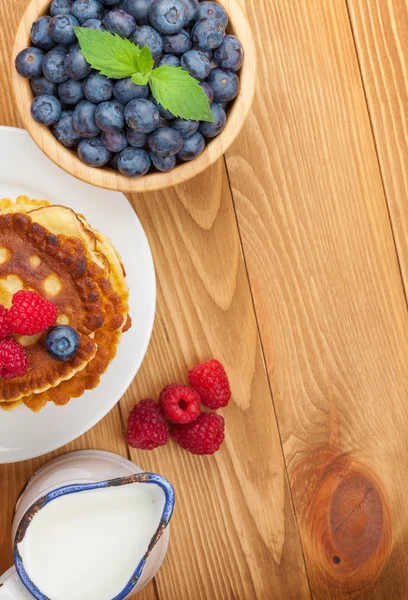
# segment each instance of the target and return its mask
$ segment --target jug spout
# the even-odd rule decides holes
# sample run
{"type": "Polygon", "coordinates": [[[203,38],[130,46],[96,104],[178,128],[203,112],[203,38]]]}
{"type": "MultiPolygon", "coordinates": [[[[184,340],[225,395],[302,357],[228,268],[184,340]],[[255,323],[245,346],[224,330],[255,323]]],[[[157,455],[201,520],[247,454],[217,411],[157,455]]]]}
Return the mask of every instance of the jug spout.
{"type": "Polygon", "coordinates": [[[33,600],[33,596],[30,594],[21,581],[14,567],[12,567],[2,576],[0,578],[0,600],[33,600]]]}

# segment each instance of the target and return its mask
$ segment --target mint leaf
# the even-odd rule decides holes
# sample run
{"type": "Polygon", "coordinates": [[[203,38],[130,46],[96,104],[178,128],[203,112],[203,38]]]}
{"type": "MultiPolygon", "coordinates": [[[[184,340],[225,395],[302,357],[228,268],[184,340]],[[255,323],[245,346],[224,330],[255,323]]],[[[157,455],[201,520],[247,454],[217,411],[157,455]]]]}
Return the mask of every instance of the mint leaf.
{"type": "Polygon", "coordinates": [[[176,116],[185,119],[213,122],[214,120],[210,108],[209,100],[197,81],[190,74],[179,67],[162,66],[152,71],[150,78],[150,86],[154,97],[157,102],[176,116]]]}
{"type": "Polygon", "coordinates": [[[144,85],[148,83],[150,78],[150,74],[144,75],[140,73],[134,73],[131,77],[133,83],[140,85],[144,85]]]}
{"type": "Polygon", "coordinates": [[[139,70],[138,63],[138,58],[141,53],[140,48],[127,39],[123,39],[116,34],[114,35],[106,31],[93,30],[88,28],[78,27],[74,27],[75,32],[80,45],[81,50],[86,60],[92,68],[98,70],[101,74],[114,79],[119,79],[128,77],[139,70]]]}
{"type": "Polygon", "coordinates": [[[151,52],[149,47],[146,44],[140,51],[138,58],[138,68],[141,74],[150,76],[154,65],[154,60],[151,52]]]}

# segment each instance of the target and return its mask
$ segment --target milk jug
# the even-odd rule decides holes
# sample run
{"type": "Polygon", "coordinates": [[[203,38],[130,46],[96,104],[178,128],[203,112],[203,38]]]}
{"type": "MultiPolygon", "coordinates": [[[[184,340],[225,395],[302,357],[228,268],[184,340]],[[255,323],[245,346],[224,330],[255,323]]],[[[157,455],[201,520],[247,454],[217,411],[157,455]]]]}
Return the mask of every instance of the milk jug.
{"type": "Polygon", "coordinates": [[[156,574],[165,556],[169,539],[169,522],[174,508],[174,491],[170,483],[160,475],[143,472],[131,462],[114,454],[98,451],[81,451],[68,454],[49,463],[37,472],[28,483],[17,503],[13,523],[13,540],[14,566],[0,578],[0,600],[122,600],[138,593],[156,574]]]}

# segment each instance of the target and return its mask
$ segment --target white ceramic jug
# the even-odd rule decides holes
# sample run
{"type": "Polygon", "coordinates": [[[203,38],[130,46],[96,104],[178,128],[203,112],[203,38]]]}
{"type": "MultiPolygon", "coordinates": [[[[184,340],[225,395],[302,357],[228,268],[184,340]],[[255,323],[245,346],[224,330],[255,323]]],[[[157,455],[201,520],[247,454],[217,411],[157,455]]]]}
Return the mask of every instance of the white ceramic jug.
{"type": "MultiPolygon", "coordinates": [[[[167,550],[169,539],[169,522],[174,508],[174,491],[170,483],[159,475],[143,472],[136,465],[120,456],[107,452],[90,450],[70,453],[56,459],[45,465],[31,478],[17,501],[13,522],[13,544],[15,564],[0,579],[0,600],[54,600],[40,591],[27,574],[19,550],[19,545],[24,538],[31,522],[42,509],[55,499],[72,494],[78,494],[82,492],[122,486],[130,484],[137,484],[158,486],[164,493],[164,506],[159,526],[150,541],[143,557],[134,567],[133,575],[121,592],[111,600],[123,600],[134,595],[150,582],[162,564],[167,550]]],[[[85,600],[79,596],[77,600],[85,600]]]]}

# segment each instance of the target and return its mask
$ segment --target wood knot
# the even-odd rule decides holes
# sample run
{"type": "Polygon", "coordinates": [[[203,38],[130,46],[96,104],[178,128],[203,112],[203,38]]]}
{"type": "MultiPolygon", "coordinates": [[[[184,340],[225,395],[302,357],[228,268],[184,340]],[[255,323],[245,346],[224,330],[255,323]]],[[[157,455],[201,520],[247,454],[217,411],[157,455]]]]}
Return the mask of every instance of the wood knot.
{"type": "Polygon", "coordinates": [[[347,593],[364,590],[375,582],[389,555],[391,544],[391,531],[389,511],[383,486],[378,478],[368,467],[346,455],[338,455],[329,451],[323,451],[305,460],[294,469],[293,480],[294,498],[299,515],[303,542],[305,546],[306,556],[312,580],[321,589],[332,589],[333,585],[347,593]]]}

